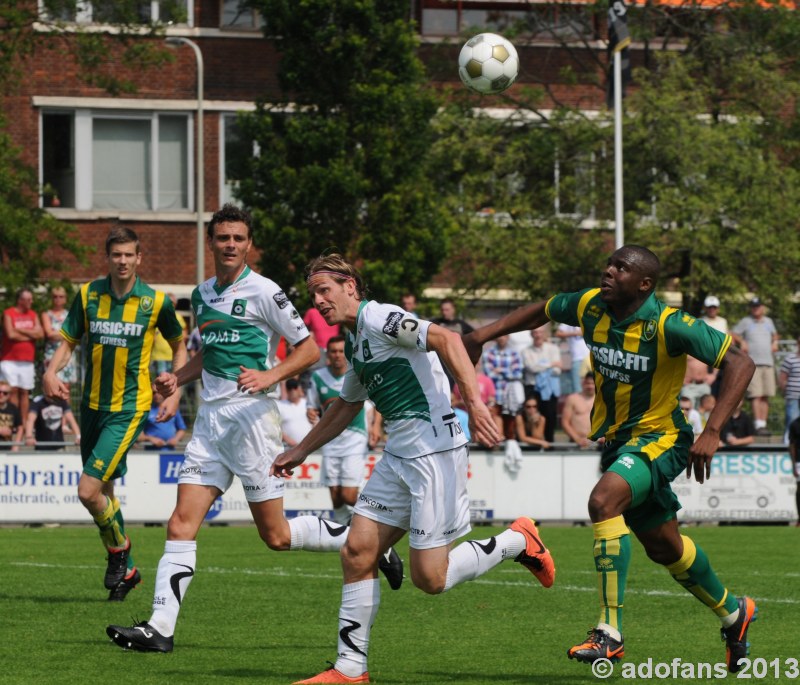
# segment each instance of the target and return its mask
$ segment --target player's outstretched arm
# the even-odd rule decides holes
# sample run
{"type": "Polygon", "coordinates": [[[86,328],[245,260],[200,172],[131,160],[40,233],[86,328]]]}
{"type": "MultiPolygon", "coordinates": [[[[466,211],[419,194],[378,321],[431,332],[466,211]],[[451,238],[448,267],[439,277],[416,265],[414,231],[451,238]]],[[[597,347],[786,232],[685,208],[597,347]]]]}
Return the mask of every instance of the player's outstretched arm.
{"type": "Polygon", "coordinates": [[[498,320],[475,330],[463,337],[463,342],[472,362],[477,363],[480,358],[483,344],[500,336],[516,332],[540,327],[549,321],[545,313],[546,301],[540,301],[517,309],[498,320]]]}
{"type": "Polygon", "coordinates": [[[427,333],[427,349],[436,352],[448,367],[458,385],[461,395],[470,418],[470,431],[472,439],[488,447],[492,447],[499,443],[501,437],[494,419],[489,410],[481,399],[474,366],[469,357],[459,335],[435,324],[431,324],[427,333]]]}
{"type": "Polygon", "coordinates": [[[737,347],[731,346],[725,354],[721,367],[724,371],[722,383],[716,405],[709,416],[704,430],[690,448],[687,466],[687,478],[694,472],[695,481],[701,483],[710,476],[711,461],[720,444],[720,433],[744,394],[755,370],[755,366],[751,358],[737,347]]]}
{"type": "Polygon", "coordinates": [[[312,428],[299,444],[277,456],[270,470],[270,474],[279,477],[291,476],[294,468],[305,460],[307,456],[340,434],[350,423],[362,408],[364,402],[347,402],[340,398],[336,398],[322,417],[312,428]]]}

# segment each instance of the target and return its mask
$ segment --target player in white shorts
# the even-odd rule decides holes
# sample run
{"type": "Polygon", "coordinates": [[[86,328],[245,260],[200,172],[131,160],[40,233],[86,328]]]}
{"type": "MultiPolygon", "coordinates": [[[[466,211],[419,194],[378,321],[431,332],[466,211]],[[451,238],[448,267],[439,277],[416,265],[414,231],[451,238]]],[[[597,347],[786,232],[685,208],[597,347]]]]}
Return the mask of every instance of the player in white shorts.
{"type": "Polygon", "coordinates": [[[334,666],[301,683],[368,683],[367,658],[370,632],[381,599],[376,566],[381,553],[409,532],[411,578],[416,587],[434,595],[479,576],[509,557],[525,565],[546,588],[552,585],[556,568],[531,519],[519,518],[506,531],[486,541],[468,541],[454,547],[456,540],[470,530],[467,485],[468,448],[464,433],[450,406],[450,388],[437,354],[443,359],[458,384],[469,414],[473,439],[487,445],[495,445],[501,439],[489,410],[481,400],[474,369],[459,336],[438,325],[415,318],[399,307],[365,300],[363,279],[356,269],[337,253],[314,259],[307,268],[308,286],[314,305],[330,325],[341,324],[347,328],[346,354],[350,363],[340,395],[301,442],[275,459],[271,471],[274,475],[287,476],[314,451],[341,433],[358,413],[368,397],[383,416],[388,437],[384,453],[357,501],[349,535],[342,551],[344,582],[340,611],[337,659],[334,666]]]}
{"type": "Polygon", "coordinates": [[[300,373],[317,361],[320,353],[306,327],[284,292],[272,281],[253,272],[245,262],[252,243],[251,215],[229,203],[213,215],[207,229],[207,241],[214,257],[216,275],[193,290],[192,305],[202,337],[202,350],[175,373],[162,373],[156,380],[157,391],[166,397],[182,385],[203,377],[202,401],[179,475],[177,503],[168,523],[166,547],[158,567],[151,619],[130,627],[108,626],[106,633],[120,647],[142,651],[170,652],[173,648],[173,636],[180,606],[196,568],[196,537],[203,520],[216,499],[230,487],[234,474],[240,478],[259,534],[268,547],[275,550],[339,551],[347,537],[348,527],[312,516],[303,516],[287,521],[283,512],[283,482],[269,474],[272,460],[282,449],[279,411],[274,398],[279,382],[300,373]],[[295,348],[282,364],[275,365],[275,353],[280,334],[295,348]]]}
{"type": "MultiPolygon", "coordinates": [[[[368,450],[368,434],[366,408],[362,407],[351,423],[336,437],[322,447],[323,461],[321,471],[321,481],[329,487],[334,511],[334,521],[349,524],[358,495],[358,491],[364,480],[366,459],[368,450]]],[[[348,366],[345,354],[345,337],[335,335],[327,343],[327,366],[314,372],[311,376],[307,397],[309,406],[314,412],[314,420],[318,419],[340,394],[348,366]]]]}

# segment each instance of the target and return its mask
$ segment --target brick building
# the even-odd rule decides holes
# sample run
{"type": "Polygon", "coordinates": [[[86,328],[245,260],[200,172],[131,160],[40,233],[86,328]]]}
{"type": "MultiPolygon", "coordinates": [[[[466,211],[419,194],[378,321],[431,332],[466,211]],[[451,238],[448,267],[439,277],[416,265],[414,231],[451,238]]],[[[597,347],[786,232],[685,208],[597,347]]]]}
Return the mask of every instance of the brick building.
{"type": "MultiPolygon", "coordinates": [[[[23,151],[23,161],[38,169],[40,181],[56,190],[56,196],[42,197],[42,204],[56,217],[79,227],[81,243],[100,246],[110,224],[119,221],[130,223],[139,233],[145,258],[140,272],[145,280],[186,296],[197,281],[197,181],[198,61],[191,41],[199,50],[203,64],[203,219],[231,197],[231,179],[226,176],[226,154],[236,142],[235,112],[253,109],[255,100],[279,93],[276,75],[279,59],[272,41],[262,36],[260,19],[253,10],[239,11],[238,0],[184,0],[189,21],[169,26],[164,37],[140,39],[175,42],[175,61],[162,67],[127,71],[112,52],[108,57],[110,67],[136,84],[135,94],[116,97],[78,78],[78,67],[58,45],[73,38],[68,30],[59,34],[47,33],[50,46],[37,49],[26,63],[24,80],[4,104],[12,139],[23,151]]],[[[459,31],[475,25],[501,31],[508,22],[526,15],[531,21],[530,38],[517,43],[522,65],[520,81],[548,85],[551,102],[559,101],[588,110],[601,108],[605,96],[597,85],[561,84],[559,78],[564,65],[583,59],[595,70],[604,63],[606,44],[601,34],[605,30],[586,2],[529,4],[521,2],[409,0],[409,18],[416,21],[421,35],[420,54],[435,82],[458,82],[456,59],[461,42],[459,31]],[[566,52],[551,36],[575,37],[577,49],[566,52]]],[[[86,1],[77,12],[60,18],[84,28],[102,29],[106,3],[86,1]]],[[[72,263],[68,275],[77,282],[105,273],[105,259],[100,249],[86,266],[72,263]]],[[[161,18],[160,1],[142,2],[143,19],[161,18]]],[[[205,255],[205,276],[211,275],[211,259],[205,255]]]]}

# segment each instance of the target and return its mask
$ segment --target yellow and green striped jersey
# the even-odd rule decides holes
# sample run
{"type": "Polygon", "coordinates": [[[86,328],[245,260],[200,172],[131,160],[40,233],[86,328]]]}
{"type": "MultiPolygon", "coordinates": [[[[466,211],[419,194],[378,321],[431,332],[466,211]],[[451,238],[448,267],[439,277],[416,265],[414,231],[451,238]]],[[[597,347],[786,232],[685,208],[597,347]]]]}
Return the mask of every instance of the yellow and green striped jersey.
{"type": "Polygon", "coordinates": [[[182,328],[170,299],[141,281],[138,277],[132,290],[119,300],[111,289],[110,276],[84,284],[75,298],[60,333],[70,343],[77,344],[86,333],[87,339],[86,368],[82,404],[97,411],[149,411],[152,403],[152,394],[149,370],[150,358],[156,327],[168,342],[182,339],[182,328]]]}
{"type": "Polygon", "coordinates": [[[546,303],[546,314],[551,320],[580,327],[589,349],[596,386],[596,392],[592,415],[592,439],[603,437],[615,441],[629,441],[640,436],[648,436],[646,450],[652,460],[672,444],[679,431],[691,431],[678,403],[686,368],[686,354],[718,368],[731,343],[731,337],[712,328],[689,314],[665,304],[651,294],[634,314],[618,322],[601,299],[599,289],[589,289],[573,293],[560,293],[546,303]]]}

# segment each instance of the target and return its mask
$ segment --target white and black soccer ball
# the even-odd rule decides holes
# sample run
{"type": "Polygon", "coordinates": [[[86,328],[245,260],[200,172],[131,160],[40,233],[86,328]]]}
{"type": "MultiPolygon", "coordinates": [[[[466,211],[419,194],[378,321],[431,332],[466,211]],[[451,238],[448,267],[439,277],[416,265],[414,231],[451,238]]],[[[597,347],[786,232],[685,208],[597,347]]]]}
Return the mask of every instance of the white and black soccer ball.
{"type": "Polygon", "coordinates": [[[508,88],[516,80],[519,70],[519,60],[517,52],[512,43],[500,35],[491,33],[481,33],[469,39],[462,48],[458,60],[460,78],[467,87],[476,92],[483,94],[497,94],[508,88]]]}

